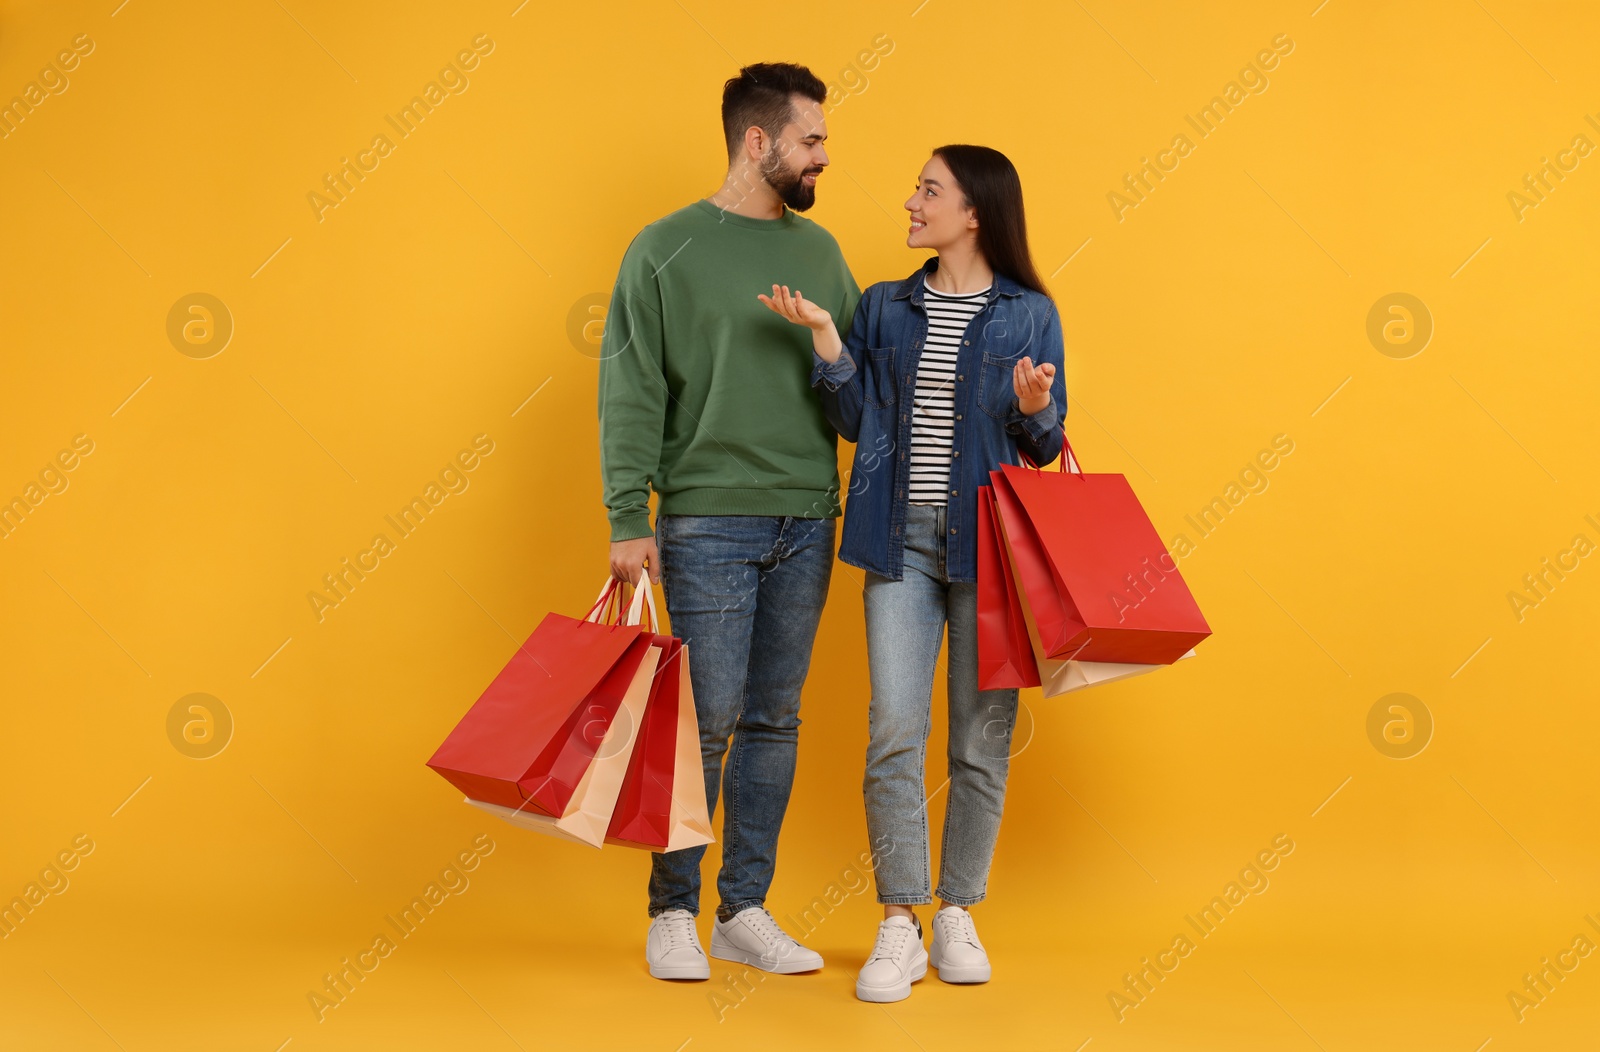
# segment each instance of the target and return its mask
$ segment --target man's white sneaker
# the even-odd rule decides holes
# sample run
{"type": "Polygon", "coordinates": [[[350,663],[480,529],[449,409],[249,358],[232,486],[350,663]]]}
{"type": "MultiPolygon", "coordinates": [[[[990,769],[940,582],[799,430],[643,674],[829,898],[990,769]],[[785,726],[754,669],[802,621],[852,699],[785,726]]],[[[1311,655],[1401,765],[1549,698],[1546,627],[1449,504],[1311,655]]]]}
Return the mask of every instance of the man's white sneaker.
{"type": "Polygon", "coordinates": [[[937,970],[942,981],[952,983],[979,983],[988,981],[991,976],[991,968],[985,949],[978,937],[970,912],[959,907],[949,906],[937,911],[933,919],[934,936],[929,953],[930,962],[937,970]]]}
{"type": "Polygon", "coordinates": [[[710,966],[699,940],[693,915],[684,909],[670,909],[656,915],[653,919],[647,936],[646,957],[650,974],[655,978],[705,980],[710,978],[710,966]]]}
{"type": "Polygon", "coordinates": [[[710,952],[711,957],[750,965],[769,972],[787,974],[817,970],[823,967],[823,959],[820,954],[801,945],[781,929],[764,907],[757,906],[744,909],[726,921],[714,921],[710,952]]]}
{"type": "Polygon", "coordinates": [[[886,919],[880,924],[874,948],[860,971],[856,985],[857,997],[864,1001],[884,1003],[909,998],[911,983],[924,977],[930,959],[922,944],[922,929],[916,919],[897,915],[886,919]]]}

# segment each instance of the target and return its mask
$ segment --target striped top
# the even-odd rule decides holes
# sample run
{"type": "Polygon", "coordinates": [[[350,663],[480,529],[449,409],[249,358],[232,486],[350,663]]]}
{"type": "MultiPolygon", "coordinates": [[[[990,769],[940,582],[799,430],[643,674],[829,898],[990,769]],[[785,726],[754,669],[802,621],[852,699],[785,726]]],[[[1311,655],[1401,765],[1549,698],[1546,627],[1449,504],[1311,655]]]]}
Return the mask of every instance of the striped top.
{"type": "Polygon", "coordinates": [[[917,366],[911,438],[909,503],[916,504],[947,504],[953,445],[954,411],[954,389],[958,352],[969,322],[986,304],[989,288],[958,295],[943,294],[924,284],[924,299],[928,320],[927,338],[917,366]]]}

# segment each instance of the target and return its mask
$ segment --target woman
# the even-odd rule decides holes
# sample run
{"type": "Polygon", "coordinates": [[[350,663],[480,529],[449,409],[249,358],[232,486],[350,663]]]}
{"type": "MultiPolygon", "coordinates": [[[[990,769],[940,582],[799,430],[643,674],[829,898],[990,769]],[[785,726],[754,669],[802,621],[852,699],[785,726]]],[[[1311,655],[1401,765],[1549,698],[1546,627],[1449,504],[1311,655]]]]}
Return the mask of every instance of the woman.
{"type": "Polygon", "coordinates": [[[976,585],[977,491],[1000,464],[1050,463],[1062,450],[1065,403],[1062,331],[1058,311],[1034,269],[1027,244],[1019,176],[1003,153],[978,145],[948,145],[933,152],[905,206],[911,217],[907,245],[937,253],[908,278],[868,287],[842,344],[830,313],[783,285],[758,298],[784,318],[813,330],[813,382],[830,423],[856,447],[839,558],[866,571],[864,602],[872,695],[864,792],[879,901],[886,911],[873,949],[858,977],[856,994],[865,1001],[903,1000],[931,962],[945,982],[985,982],[992,972],[969,909],[984,898],[1003,806],[1018,691],[977,689],[976,585]],[[937,889],[931,888],[924,772],[933,679],[948,626],[949,784],[937,889]],[[913,906],[931,903],[938,893],[931,950],[925,953],[913,906]]]}

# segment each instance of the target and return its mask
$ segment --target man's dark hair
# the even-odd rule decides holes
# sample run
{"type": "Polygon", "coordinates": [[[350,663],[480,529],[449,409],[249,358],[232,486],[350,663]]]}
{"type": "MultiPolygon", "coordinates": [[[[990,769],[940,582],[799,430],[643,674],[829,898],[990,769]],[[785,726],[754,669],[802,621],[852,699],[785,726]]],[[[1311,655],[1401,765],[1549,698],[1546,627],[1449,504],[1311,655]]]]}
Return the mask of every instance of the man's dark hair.
{"type": "Polygon", "coordinates": [[[738,76],[728,79],[724,86],[721,113],[730,163],[742,147],[745,130],[756,125],[775,140],[795,116],[791,95],[799,94],[821,104],[827,97],[827,86],[806,67],[789,63],[759,63],[743,67],[738,76]]]}

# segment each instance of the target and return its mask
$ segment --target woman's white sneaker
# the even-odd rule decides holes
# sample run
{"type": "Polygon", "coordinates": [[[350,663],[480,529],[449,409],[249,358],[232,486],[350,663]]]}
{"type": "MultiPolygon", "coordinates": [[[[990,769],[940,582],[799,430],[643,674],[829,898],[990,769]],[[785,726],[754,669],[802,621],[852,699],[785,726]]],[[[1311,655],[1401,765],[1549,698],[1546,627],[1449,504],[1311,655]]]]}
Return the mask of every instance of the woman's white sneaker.
{"type": "Polygon", "coordinates": [[[653,919],[647,936],[646,957],[651,976],[661,979],[680,979],[705,980],[710,978],[710,965],[699,941],[693,914],[683,909],[670,909],[656,915],[653,919]]]}
{"type": "Polygon", "coordinates": [[[785,933],[764,907],[754,906],[742,910],[726,921],[714,921],[710,952],[712,957],[742,963],[773,973],[784,974],[812,971],[822,968],[824,963],[820,954],[803,946],[785,933]]]}
{"type": "Polygon", "coordinates": [[[897,915],[886,919],[880,924],[874,948],[859,973],[856,988],[858,998],[867,1002],[888,1003],[909,997],[912,982],[924,978],[930,958],[922,943],[922,928],[915,919],[897,915]]]}
{"type": "Polygon", "coordinates": [[[970,912],[957,906],[948,906],[937,911],[933,919],[934,936],[929,954],[930,963],[937,969],[941,980],[950,983],[979,983],[988,981],[991,976],[991,968],[986,951],[978,937],[970,912]]]}

